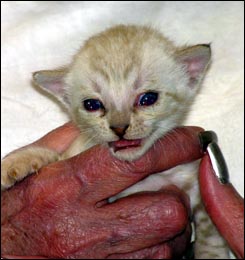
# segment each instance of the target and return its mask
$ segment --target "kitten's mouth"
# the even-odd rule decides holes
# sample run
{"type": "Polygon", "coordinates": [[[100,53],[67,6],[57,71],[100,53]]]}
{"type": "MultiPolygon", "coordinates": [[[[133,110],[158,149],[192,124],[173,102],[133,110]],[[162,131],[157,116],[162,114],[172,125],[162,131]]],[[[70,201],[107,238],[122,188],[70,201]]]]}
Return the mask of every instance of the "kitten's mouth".
{"type": "Polygon", "coordinates": [[[142,142],[142,139],[128,140],[124,139],[120,139],[120,140],[112,142],[109,142],[109,147],[111,147],[112,148],[114,152],[120,151],[128,149],[140,147],[142,142]]]}

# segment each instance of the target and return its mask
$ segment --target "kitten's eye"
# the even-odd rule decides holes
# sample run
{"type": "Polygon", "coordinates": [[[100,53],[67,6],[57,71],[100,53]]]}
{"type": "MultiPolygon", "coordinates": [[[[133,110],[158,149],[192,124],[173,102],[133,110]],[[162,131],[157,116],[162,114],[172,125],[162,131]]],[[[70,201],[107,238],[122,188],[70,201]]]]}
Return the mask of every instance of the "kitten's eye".
{"type": "Polygon", "coordinates": [[[148,92],[141,94],[137,100],[136,101],[136,105],[139,106],[148,106],[152,105],[157,101],[158,97],[158,93],[154,92],[148,92]]]}
{"type": "Polygon", "coordinates": [[[104,109],[104,107],[101,101],[96,99],[86,99],[88,100],[84,100],[84,107],[87,111],[92,112],[99,111],[97,110],[104,109]]]}

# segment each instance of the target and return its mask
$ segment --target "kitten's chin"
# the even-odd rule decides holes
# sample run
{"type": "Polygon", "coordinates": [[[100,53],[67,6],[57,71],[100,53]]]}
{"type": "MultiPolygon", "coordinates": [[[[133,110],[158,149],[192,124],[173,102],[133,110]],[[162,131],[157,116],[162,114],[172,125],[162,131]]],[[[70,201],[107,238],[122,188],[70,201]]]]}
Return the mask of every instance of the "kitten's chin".
{"type": "Polygon", "coordinates": [[[109,143],[110,152],[111,152],[113,156],[120,160],[129,161],[133,161],[138,159],[145,154],[148,149],[152,146],[152,141],[148,138],[143,138],[145,139],[126,140],[122,140],[109,143]]]}

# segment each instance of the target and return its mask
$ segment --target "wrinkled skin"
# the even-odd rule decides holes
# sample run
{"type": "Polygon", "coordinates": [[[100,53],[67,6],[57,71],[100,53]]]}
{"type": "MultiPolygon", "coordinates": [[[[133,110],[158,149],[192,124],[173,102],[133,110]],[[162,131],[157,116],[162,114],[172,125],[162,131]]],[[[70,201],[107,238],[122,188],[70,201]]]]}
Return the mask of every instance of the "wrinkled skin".
{"type": "MultiPolygon", "coordinates": [[[[41,169],[38,174],[34,174],[10,189],[2,193],[2,239],[1,243],[3,255],[34,255],[47,257],[74,258],[170,258],[183,253],[190,239],[189,212],[190,214],[188,199],[182,192],[175,187],[169,187],[157,192],[148,192],[135,194],[111,204],[107,203],[106,199],[138,181],[151,173],[172,167],[180,163],[200,158],[201,154],[197,134],[202,129],[198,128],[184,128],[172,134],[180,146],[170,150],[171,143],[167,139],[159,143],[141,159],[133,163],[122,162],[112,157],[105,147],[96,146],[80,155],[67,160],[54,163],[41,169]],[[194,145],[181,154],[176,153],[176,149],[182,149],[189,146],[190,141],[194,145]],[[179,245],[177,250],[172,250],[175,244],[179,245]]],[[[51,147],[55,144],[54,140],[59,134],[59,130],[50,134],[36,143],[51,147]]],[[[66,150],[66,144],[61,142],[63,144],[55,148],[60,151],[66,150]]],[[[73,133],[68,139],[72,140],[77,135],[73,133]]],[[[70,125],[66,130],[69,132],[70,125]]]]}
{"type": "MultiPolygon", "coordinates": [[[[9,190],[2,193],[2,206],[1,210],[2,222],[1,241],[2,255],[9,258],[17,258],[17,256],[24,258],[50,258],[132,258],[136,259],[143,258],[159,259],[174,258],[181,256],[189,243],[190,235],[188,197],[174,186],[165,188],[160,191],[135,194],[110,204],[105,200],[148,175],[188,161],[194,160],[202,156],[197,135],[203,129],[191,127],[178,129],[171,134],[171,138],[165,138],[160,142],[142,158],[132,164],[119,161],[111,157],[106,148],[97,146],[82,154],[65,161],[52,164],[44,168],[37,174],[29,177],[9,190]],[[175,140],[174,146],[171,140],[175,140]]],[[[219,188],[220,184],[211,178],[212,172],[210,162],[205,156],[200,169],[200,180],[201,190],[209,190],[212,195],[211,199],[209,193],[202,192],[204,201],[210,215],[217,224],[221,234],[227,233],[226,221],[233,216],[228,211],[220,215],[212,213],[223,211],[219,207],[215,207],[219,200],[219,196],[223,196],[222,191],[227,194],[227,187],[219,188]],[[216,190],[220,191],[217,196],[216,190]],[[212,180],[207,182],[206,178],[212,180]]],[[[50,133],[32,145],[42,145],[63,152],[79,132],[73,125],[68,124],[50,133]]],[[[239,197],[239,202],[234,207],[239,214],[233,225],[240,224],[239,228],[229,225],[229,232],[234,235],[240,230],[239,236],[243,234],[241,230],[241,202],[239,197]]],[[[235,243],[232,248],[239,258],[243,256],[242,242],[235,243]]],[[[228,192],[227,199],[234,200],[233,192],[228,192]]]]}

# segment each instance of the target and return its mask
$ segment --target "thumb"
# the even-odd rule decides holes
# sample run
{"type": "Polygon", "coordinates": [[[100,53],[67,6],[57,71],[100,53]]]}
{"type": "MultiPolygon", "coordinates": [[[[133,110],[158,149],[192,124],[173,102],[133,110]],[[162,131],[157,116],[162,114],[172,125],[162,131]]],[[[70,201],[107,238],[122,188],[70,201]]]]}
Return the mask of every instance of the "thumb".
{"type": "Polygon", "coordinates": [[[79,129],[71,122],[69,122],[53,130],[32,144],[29,145],[35,145],[42,146],[58,152],[59,153],[61,153],[65,151],[79,135],[80,133],[79,129]]]}
{"type": "Polygon", "coordinates": [[[244,202],[242,197],[238,193],[235,189],[232,184],[221,184],[216,177],[208,153],[203,158],[200,165],[199,178],[200,190],[203,201],[206,209],[213,222],[221,234],[228,243],[231,248],[238,258],[244,258],[244,202]]]}

